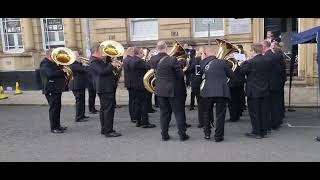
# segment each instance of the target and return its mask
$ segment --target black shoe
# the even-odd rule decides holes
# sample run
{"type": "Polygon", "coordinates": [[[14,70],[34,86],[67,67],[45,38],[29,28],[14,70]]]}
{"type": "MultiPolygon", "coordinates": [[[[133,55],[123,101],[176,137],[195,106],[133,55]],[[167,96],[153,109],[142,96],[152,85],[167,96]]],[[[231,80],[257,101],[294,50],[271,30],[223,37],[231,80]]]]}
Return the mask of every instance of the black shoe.
{"type": "Polygon", "coordinates": [[[157,112],[157,110],[151,109],[147,112],[149,113],[153,113],[157,112]]]}
{"type": "Polygon", "coordinates": [[[69,128],[66,127],[63,127],[61,126],[57,129],[64,131],[65,131],[69,128]]]}
{"type": "Polygon", "coordinates": [[[53,133],[64,133],[64,131],[60,129],[55,129],[50,131],[53,133]]]}
{"type": "Polygon", "coordinates": [[[116,105],[115,108],[122,108],[122,106],[120,105],[116,105]]]}
{"type": "Polygon", "coordinates": [[[89,120],[83,119],[80,119],[76,120],[76,122],[87,122],[89,120]]]}
{"type": "Polygon", "coordinates": [[[101,135],[104,135],[105,133],[105,132],[101,130],[101,135]]]}
{"type": "Polygon", "coordinates": [[[278,127],[273,127],[272,130],[274,130],[278,131],[280,129],[279,125],[278,127]]]}
{"type": "Polygon", "coordinates": [[[117,137],[121,136],[121,134],[116,132],[113,132],[105,134],[106,137],[117,137]]]}
{"type": "Polygon", "coordinates": [[[160,107],[158,106],[160,105],[155,105],[156,108],[160,107]]]}
{"type": "Polygon", "coordinates": [[[255,133],[246,133],[245,135],[248,137],[258,139],[262,139],[262,136],[254,134],[255,133]]]}
{"type": "Polygon", "coordinates": [[[222,142],[224,139],[225,138],[215,138],[215,142],[222,142]]]}
{"type": "Polygon", "coordinates": [[[180,136],[180,141],[185,141],[189,139],[190,137],[186,134],[180,136]]]}
{"type": "Polygon", "coordinates": [[[136,123],[138,121],[136,120],[131,120],[132,123],[136,123]]]}
{"type": "Polygon", "coordinates": [[[198,128],[202,128],[205,127],[201,124],[198,124],[197,126],[198,128]]]}
{"type": "Polygon", "coordinates": [[[140,127],[142,125],[140,123],[136,123],[136,127],[140,127]]]}
{"type": "Polygon", "coordinates": [[[192,106],[189,108],[189,112],[190,111],[194,110],[194,106],[192,106]]]}
{"type": "Polygon", "coordinates": [[[90,118],[87,116],[83,116],[80,118],[90,118]]]}
{"type": "Polygon", "coordinates": [[[96,114],[100,111],[96,110],[92,110],[94,111],[89,111],[89,114],[96,114]]]}
{"type": "Polygon", "coordinates": [[[205,137],[203,137],[207,140],[210,140],[211,139],[210,135],[205,135],[205,137]]]}
{"type": "Polygon", "coordinates": [[[164,141],[168,141],[170,138],[170,136],[168,135],[164,136],[162,136],[162,140],[164,141]]]}
{"type": "Polygon", "coordinates": [[[318,136],[314,139],[320,142],[320,136],[318,136]]]}
{"type": "Polygon", "coordinates": [[[154,124],[147,124],[145,125],[141,125],[142,128],[153,128],[157,126],[154,124]]]}
{"type": "Polygon", "coordinates": [[[190,128],[192,126],[190,124],[186,124],[186,128],[190,128]]]}

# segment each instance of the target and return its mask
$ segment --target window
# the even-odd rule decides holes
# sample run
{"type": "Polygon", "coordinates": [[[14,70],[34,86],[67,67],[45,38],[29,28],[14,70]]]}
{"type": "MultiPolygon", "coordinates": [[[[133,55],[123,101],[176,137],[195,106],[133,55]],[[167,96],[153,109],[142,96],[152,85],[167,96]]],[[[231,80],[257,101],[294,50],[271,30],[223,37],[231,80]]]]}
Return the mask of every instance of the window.
{"type": "Polygon", "coordinates": [[[45,50],[47,49],[59,47],[63,47],[65,46],[64,35],[64,31],[63,22],[62,18],[41,18],[42,40],[43,38],[43,47],[45,50]]]}
{"type": "Polygon", "coordinates": [[[159,39],[158,38],[158,22],[156,18],[132,18],[134,19],[130,19],[130,37],[132,41],[155,40],[159,39]]]}
{"type": "Polygon", "coordinates": [[[1,31],[3,50],[4,52],[15,53],[20,53],[24,51],[23,46],[22,40],[21,19],[19,18],[1,18],[1,31]]]}
{"type": "MultiPolygon", "coordinates": [[[[196,37],[207,37],[208,35],[208,26],[207,24],[203,24],[203,20],[207,18],[194,18],[193,21],[193,36],[196,37]]],[[[211,18],[215,20],[214,21],[211,25],[210,23],[210,36],[223,36],[224,34],[224,23],[223,18],[211,18]]]]}

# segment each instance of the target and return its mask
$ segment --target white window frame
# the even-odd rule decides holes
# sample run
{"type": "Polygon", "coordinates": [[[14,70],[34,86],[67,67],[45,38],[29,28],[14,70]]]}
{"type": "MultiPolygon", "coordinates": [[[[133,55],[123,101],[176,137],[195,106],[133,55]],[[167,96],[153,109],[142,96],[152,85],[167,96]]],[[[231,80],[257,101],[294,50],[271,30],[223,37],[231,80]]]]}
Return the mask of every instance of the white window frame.
{"type": "MultiPolygon", "coordinates": [[[[6,18],[0,18],[0,20],[1,26],[0,24],[1,34],[2,44],[3,52],[8,53],[22,53],[24,52],[24,48],[22,32],[21,18],[19,18],[20,22],[20,26],[21,30],[20,33],[10,33],[6,32],[6,34],[14,34],[14,42],[15,48],[13,49],[7,49],[6,42],[4,41],[8,39],[6,37],[5,39],[5,34],[4,30],[3,19],[8,19],[6,18]],[[19,48],[18,41],[18,34],[21,34],[22,42],[22,47],[19,48]]],[[[7,43],[8,45],[8,42],[7,43]]]]}
{"type": "Polygon", "coordinates": [[[137,41],[154,40],[158,40],[159,36],[159,23],[157,18],[131,18],[129,19],[130,25],[130,30],[129,28],[130,34],[130,40],[133,41],[137,41]],[[134,22],[145,21],[151,21],[149,20],[153,20],[157,21],[158,29],[157,33],[151,36],[149,35],[141,36],[133,35],[133,24],[134,22]]]}
{"type": "MultiPolygon", "coordinates": [[[[51,46],[55,46],[64,47],[65,45],[65,36],[63,41],[51,41],[50,43],[49,38],[49,34],[48,32],[50,31],[45,31],[44,23],[43,20],[45,19],[49,20],[47,19],[58,19],[56,18],[40,18],[41,30],[42,37],[42,41],[43,49],[45,50],[49,49],[47,47],[47,45],[51,46]],[[49,42],[49,44],[46,44],[46,39],[47,37],[47,42],[49,42]]],[[[55,35],[55,39],[59,39],[59,32],[62,32],[60,31],[56,31],[55,35]]],[[[61,18],[62,20],[62,25],[64,26],[63,22],[63,18],[61,18]]],[[[65,29],[63,26],[63,31],[62,31],[64,34],[64,29],[65,29]]]]}
{"type": "MultiPolygon", "coordinates": [[[[221,30],[213,30],[211,29],[212,27],[210,29],[210,37],[220,36],[224,36],[225,34],[224,29],[225,31],[225,26],[224,22],[225,24],[224,19],[226,18],[220,18],[222,19],[222,23],[223,29],[221,30]]],[[[208,37],[208,33],[207,29],[206,31],[197,32],[195,31],[196,25],[195,20],[197,19],[195,18],[192,19],[193,23],[192,22],[193,26],[193,37],[208,37]]]]}

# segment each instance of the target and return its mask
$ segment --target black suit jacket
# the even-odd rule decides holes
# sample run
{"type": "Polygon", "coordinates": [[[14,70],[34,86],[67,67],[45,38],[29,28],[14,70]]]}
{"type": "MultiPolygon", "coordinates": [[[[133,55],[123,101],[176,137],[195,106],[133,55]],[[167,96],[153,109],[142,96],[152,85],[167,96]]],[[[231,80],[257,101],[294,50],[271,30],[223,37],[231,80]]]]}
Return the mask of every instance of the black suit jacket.
{"type": "Polygon", "coordinates": [[[129,61],[130,61],[134,58],[128,55],[123,61],[123,65],[122,65],[124,73],[124,84],[126,88],[130,88],[131,86],[131,84],[130,83],[132,82],[131,78],[132,80],[131,76],[132,78],[131,72],[129,68],[129,61]]]}
{"type": "Polygon", "coordinates": [[[132,57],[128,62],[128,71],[127,71],[124,73],[129,72],[129,76],[128,85],[127,87],[130,88],[140,90],[145,90],[145,88],[143,82],[143,78],[145,74],[149,68],[145,61],[144,60],[140,58],[135,56],[136,57],[132,57]]]}
{"type": "Polygon", "coordinates": [[[270,73],[270,79],[269,77],[270,83],[270,90],[273,91],[282,91],[283,89],[283,83],[285,82],[286,76],[285,72],[283,70],[283,64],[284,60],[282,54],[276,53],[278,54],[276,54],[271,51],[271,53],[269,52],[264,55],[270,62],[272,67],[270,73]]]}
{"type": "Polygon", "coordinates": [[[54,93],[61,93],[66,90],[65,81],[65,75],[66,75],[62,69],[55,63],[46,58],[44,58],[40,64],[40,73],[42,84],[42,92],[43,94],[54,93]]]}
{"type": "Polygon", "coordinates": [[[204,71],[206,82],[203,88],[200,93],[202,97],[223,97],[230,98],[230,92],[229,87],[227,81],[227,77],[231,78],[233,77],[233,73],[227,62],[228,61],[217,59],[213,56],[212,56],[205,58],[207,59],[211,59],[211,61],[205,66],[204,71]]]}
{"type": "Polygon", "coordinates": [[[241,64],[241,73],[245,75],[246,75],[246,93],[247,97],[256,97],[254,98],[268,96],[270,93],[270,74],[272,66],[271,65],[270,61],[264,56],[260,54],[249,60],[245,61],[241,64]]]}
{"type": "Polygon", "coordinates": [[[73,90],[81,90],[86,88],[87,71],[88,67],[83,66],[81,63],[76,61],[71,65],[70,66],[71,71],[72,70],[74,79],[70,81],[70,89],[73,90]]]}
{"type": "Polygon", "coordinates": [[[158,55],[154,56],[153,57],[153,62],[152,66],[157,68],[156,69],[156,78],[155,82],[156,86],[155,94],[158,96],[165,97],[173,97],[184,98],[186,95],[186,89],[184,79],[184,74],[180,65],[178,61],[175,57],[171,57],[169,56],[165,53],[159,53],[158,55]],[[163,56],[168,56],[159,64],[158,65],[159,61],[163,56]],[[157,64],[153,63],[156,62],[157,64]]]}
{"type": "Polygon", "coordinates": [[[115,91],[116,85],[116,80],[114,75],[112,71],[116,69],[111,65],[110,61],[105,63],[105,62],[96,58],[93,58],[93,59],[90,64],[91,71],[93,78],[93,84],[95,88],[97,94],[102,93],[112,93],[115,91]]]}
{"type": "Polygon", "coordinates": [[[190,73],[190,84],[192,88],[200,88],[200,83],[201,85],[202,78],[200,72],[197,76],[196,71],[196,66],[200,66],[201,58],[202,57],[195,57],[197,58],[192,58],[190,61],[190,65],[188,69],[190,73]]]}

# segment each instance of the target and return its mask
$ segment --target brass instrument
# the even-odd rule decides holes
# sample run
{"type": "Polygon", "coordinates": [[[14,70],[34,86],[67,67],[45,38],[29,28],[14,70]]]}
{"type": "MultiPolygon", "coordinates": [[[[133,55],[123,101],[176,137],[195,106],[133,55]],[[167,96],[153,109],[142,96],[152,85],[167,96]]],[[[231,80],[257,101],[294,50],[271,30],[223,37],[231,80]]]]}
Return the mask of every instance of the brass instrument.
{"type": "Polygon", "coordinates": [[[59,47],[57,48],[56,48],[52,51],[51,56],[52,60],[59,66],[61,66],[62,70],[65,71],[67,75],[65,77],[65,87],[67,88],[70,81],[71,80],[73,80],[73,73],[71,69],[68,66],[72,64],[76,61],[76,56],[72,50],[68,48],[63,47],[59,47]]]}
{"type": "MultiPolygon", "coordinates": [[[[219,47],[218,52],[216,56],[217,59],[221,59],[225,60],[229,63],[232,70],[234,72],[239,65],[237,60],[233,57],[233,53],[237,52],[241,52],[240,51],[237,47],[226,41],[221,39],[216,39],[215,41],[217,42],[218,46],[219,47]]],[[[206,80],[204,79],[201,84],[200,89],[202,90],[205,84],[206,80]]],[[[229,82],[230,79],[228,78],[227,82],[229,82]]]]}
{"type": "Polygon", "coordinates": [[[100,49],[103,55],[103,56],[107,56],[111,58],[113,62],[114,62],[118,65],[115,66],[116,70],[114,71],[113,72],[115,76],[118,76],[121,70],[122,66],[122,62],[116,59],[119,57],[123,56],[124,52],[125,51],[123,46],[118,42],[112,40],[108,40],[103,42],[100,45],[100,49]]]}
{"type": "MultiPolygon", "coordinates": [[[[190,59],[186,56],[188,56],[186,52],[178,41],[175,41],[175,43],[172,49],[168,55],[172,57],[176,57],[178,61],[181,61],[186,60],[187,62],[186,66],[183,69],[184,73],[188,68],[190,59]]],[[[154,93],[155,89],[155,69],[151,69],[144,75],[143,82],[145,87],[149,92],[154,93]]],[[[153,54],[151,53],[148,54],[153,54]]]]}
{"type": "Polygon", "coordinates": [[[150,49],[148,48],[144,48],[143,51],[144,56],[141,58],[145,61],[150,60],[148,58],[150,51],[150,49]]]}
{"type": "Polygon", "coordinates": [[[81,61],[83,65],[88,66],[89,66],[90,60],[87,58],[83,57],[79,56],[81,57],[78,57],[81,61]]]}

